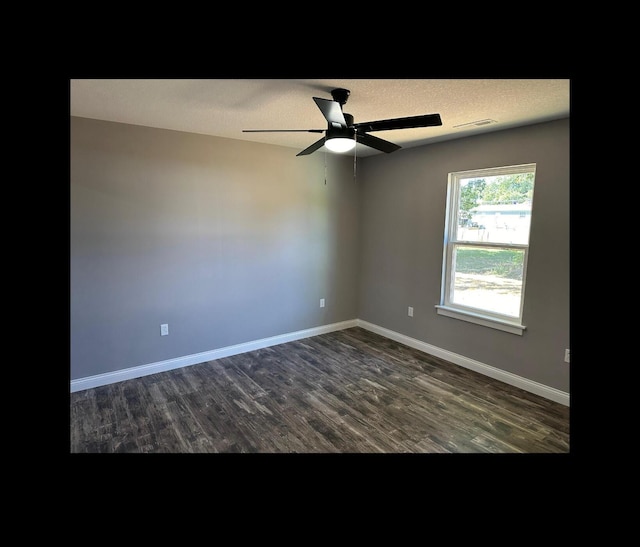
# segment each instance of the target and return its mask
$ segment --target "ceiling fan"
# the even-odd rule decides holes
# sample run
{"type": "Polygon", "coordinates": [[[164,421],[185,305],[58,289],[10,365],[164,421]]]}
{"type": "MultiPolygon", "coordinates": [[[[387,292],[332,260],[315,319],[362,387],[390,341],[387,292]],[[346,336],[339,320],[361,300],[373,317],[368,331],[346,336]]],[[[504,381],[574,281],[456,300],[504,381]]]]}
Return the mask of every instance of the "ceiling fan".
{"type": "Polygon", "coordinates": [[[354,118],[351,114],[343,113],[343,106],[349,98],[350,91],[343,88],[338,88],[331,91],[333,100],[315,97],[313,99],[327,121],[328,125],[327,129],[261,129],[243,130],[243,132],[299,132],[324,133],[325,136],[297,154],[297,156],[308,155],[319,149],[324,145],[330,150],[337,152],[345,152],[354,148],[357,142],[386,153],[391,153],[401,148],[400,146],[369,134],[370,132],[436,126],[442,125],[440,114],[431,114],[358,123],[354,123],[354,118]]]}

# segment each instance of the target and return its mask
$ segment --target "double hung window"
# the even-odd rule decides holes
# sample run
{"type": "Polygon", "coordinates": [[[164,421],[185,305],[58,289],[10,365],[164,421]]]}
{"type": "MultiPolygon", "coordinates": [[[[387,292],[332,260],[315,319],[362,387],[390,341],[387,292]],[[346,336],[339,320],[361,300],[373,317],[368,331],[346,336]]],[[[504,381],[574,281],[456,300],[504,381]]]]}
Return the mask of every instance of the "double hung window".
{"type": "Polygon", "coordinates": [[[535,174],[535,164],[520,165],[449,173],[441,297],[440,305],[436,306],[439,314],[492,327],[516,334],[522,334],[525,328],[522,322],[535,174]]]}

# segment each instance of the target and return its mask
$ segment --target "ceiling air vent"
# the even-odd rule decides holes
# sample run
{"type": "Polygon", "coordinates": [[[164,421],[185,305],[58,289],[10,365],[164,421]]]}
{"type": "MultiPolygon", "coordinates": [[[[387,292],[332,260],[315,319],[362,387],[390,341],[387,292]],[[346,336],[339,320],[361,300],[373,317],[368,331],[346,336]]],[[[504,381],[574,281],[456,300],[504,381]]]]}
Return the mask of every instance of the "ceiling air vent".
{"type": "Polygon", "coordinates": [[[479,120],[453,126],[455,128],[468,127],[475,126],[477,127],[484,126],[497,123],[497,121],[492,119],[481,119],[483,120],[479,120]]]}

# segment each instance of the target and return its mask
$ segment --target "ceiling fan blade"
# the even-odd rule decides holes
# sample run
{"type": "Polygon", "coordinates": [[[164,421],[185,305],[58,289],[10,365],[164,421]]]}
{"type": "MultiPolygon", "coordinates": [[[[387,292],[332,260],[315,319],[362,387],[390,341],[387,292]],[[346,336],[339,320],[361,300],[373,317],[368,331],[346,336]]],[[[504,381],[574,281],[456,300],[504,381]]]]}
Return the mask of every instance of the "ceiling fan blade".
{"type": "Polygon", "coordinates": [[[433,126],[438,126],[442,125],[440,114],[430,114],[424,115],[400,118],[359,123],[354,124],[354,128],[358,130],[367,132],[400,129],[428,127],[433,126]]]}
{"type": "Polygon", "coordinates": [[[302,129],[273,129],[275,130],[267,129],[258,129],[254,130],[242,130],[242,132],[304,132],[319,133],[323,133],[327,130],[323,129],[308,129],[310,130],[302,129]]]}
{"type": "Polygon", "coordinates": [[[312,153],[323,146],[325,142],[325,138],[323,137],[317,141],[307,148],[303,150],[297,154],[295,155],[298,156],[307,155],[312,153]]]}
{"type": "Polygon", "coordinates": [[[401,148],[400,146],[390,142],[371,135],[366,134],[362,133],[356,133],[356,142],[366,145],[370,147],[386,153],[390,153],[395,151],[401,148]]]}
{"type": "Polygon", "coordinates": [[[335,101],[316,97],[312,97],[330,125],[338,124],[340,127],[347,128],[347,123],[339,103],[335,101]]]}

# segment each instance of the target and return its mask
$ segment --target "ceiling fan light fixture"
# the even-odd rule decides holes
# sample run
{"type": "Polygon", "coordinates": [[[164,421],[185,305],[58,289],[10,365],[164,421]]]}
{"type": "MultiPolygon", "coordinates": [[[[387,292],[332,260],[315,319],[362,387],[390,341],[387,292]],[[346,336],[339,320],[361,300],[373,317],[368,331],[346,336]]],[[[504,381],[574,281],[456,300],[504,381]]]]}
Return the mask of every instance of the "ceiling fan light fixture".
{"type": "Polygon", "coordinates": [[[338,153],[342,153],[347,152],[355,148],[356,144],[355,140],[353,138],[339,137],[327,137],[325,143],[325,147],[331,151],[338,153]]]}

